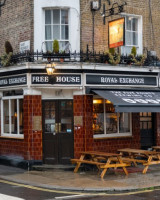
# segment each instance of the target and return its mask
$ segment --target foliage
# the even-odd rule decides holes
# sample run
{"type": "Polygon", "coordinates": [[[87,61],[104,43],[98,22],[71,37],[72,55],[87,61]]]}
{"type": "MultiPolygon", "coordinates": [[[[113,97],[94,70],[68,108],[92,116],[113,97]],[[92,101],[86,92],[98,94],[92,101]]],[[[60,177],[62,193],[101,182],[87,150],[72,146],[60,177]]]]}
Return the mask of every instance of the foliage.
{"type": "Polygon", "coordinates": [[[7,53],[1,56],[1,62],[2,66],[4,66],[5,67],[10,65],[12,56],[14,54],[11,52],[10,51],[8,55],[7,53]]]}
{"type": "Polygon", "coordinates": [[[110,54],[115,55],[115,49],[113,48],[109,48],[109,53],[112,53],[110,54]]]}
{"type": "Polygon", "coordinates": [[[9,41],[5,41],[5,50],[6,54],[9,54],[11,51],[13,54],[13,49],[11,43],[9,41]]]}
{"type": "Polygon", "coordinates": [[[59,53],[59,44],[58,40],[54,40],[53,43],[53,53],[59,53]]]}
{"type": "Polygon", "coordinates": [[[137,54],[137,50],[135,46],[133,46],[131,50],[131,54],[135,55],[134,56],[135,58],[137,54]]]}
{"type": "Polygon", "coordinates": [[[107,60],[109,64],[116,65],[119,63],[120,63],[120,55],[118,53],[114,53],[113,55],[109,52],[105,52],[106,60],[107,60]]]}

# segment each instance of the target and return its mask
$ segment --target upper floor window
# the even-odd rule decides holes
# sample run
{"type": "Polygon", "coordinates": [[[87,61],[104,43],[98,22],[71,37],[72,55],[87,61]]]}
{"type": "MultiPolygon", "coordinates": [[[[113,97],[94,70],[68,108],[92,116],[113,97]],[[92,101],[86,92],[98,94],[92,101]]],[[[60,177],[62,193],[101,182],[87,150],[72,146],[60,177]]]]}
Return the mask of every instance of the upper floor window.
{"type": "Polygon", "coordinates": [[[16,137],[23,137],[23,100],[21,96],[17,97],[3,97],[3,99],[1,101],[1,136],[16,137]]]}
{"type": "Polygon", "coordinates": [[[141,16],[133,15],[126,14],[125,17],[125,46],[122,46],[121,51],[122,54],[127,55],[131,53],[131,50],[133,46],[135,46],[137,50],[137,54],[142,54],[142,18],[141,16]]]}
{"type": "Polygon", "coordinates": [[[48,50],[52,51],[53,40],[55,40],[55,39],[59,41],[60,50],[63,50],[66,45],[69,41],[69,21],[68,10],[64,9],[54,9],[52,10],[45,10],[45,34],[46,50],[48,50]]]}

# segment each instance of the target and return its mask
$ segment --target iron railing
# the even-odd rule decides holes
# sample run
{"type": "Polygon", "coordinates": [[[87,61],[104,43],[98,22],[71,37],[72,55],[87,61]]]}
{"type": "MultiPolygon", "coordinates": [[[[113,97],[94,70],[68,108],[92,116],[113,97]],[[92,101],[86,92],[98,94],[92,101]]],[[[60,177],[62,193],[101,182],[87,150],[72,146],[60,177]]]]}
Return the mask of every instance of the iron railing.
{"type": "MultiPolygon", "coordinates": [[[[29,52],[13,54],[10,63],[14,65],[14,64],[26,62],[81,62],[100,63],[106,63],[108,62],[108,58],[106,54],[104,52],[102,53],[91,52],[87,50],[86,52],[80,51],[82,52],[76,53],[78,52],[59,53],[55,54],[54,53],[38,52],[29,52]]],[[[144,62],[143,66],[160,66],[160,60],[156,57],[150,56],[148,55],[144,62]]],[[[127,65],[130,64],[134,65],[134,64],[129,56],[127,56],[121,55],[120,62],[119,64],[127,65]]],[[[0,66],[2,66],[1,63],[1,58],[0,61],[0,66]]]]}

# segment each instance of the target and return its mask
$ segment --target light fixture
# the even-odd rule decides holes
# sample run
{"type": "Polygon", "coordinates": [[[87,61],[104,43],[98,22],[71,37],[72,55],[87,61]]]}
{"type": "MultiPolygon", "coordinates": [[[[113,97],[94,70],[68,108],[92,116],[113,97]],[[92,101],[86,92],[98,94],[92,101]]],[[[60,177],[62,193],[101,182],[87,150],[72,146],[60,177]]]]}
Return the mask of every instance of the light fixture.
{"type": "Polygon", "coordinates": [[[46,66],[46,70],[48,75],[53,75],[55,72],[55,68],[56,64],[54,63],[47,63],[46,66]]]}

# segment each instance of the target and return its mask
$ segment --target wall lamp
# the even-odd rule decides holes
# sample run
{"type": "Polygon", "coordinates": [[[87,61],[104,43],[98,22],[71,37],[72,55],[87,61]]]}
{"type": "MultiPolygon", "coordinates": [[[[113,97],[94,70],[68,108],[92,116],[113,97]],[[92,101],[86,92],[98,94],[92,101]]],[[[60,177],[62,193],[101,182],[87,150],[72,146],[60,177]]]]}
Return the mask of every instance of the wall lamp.
{"type": "Polygon", "coordinates": [[[6,0],[2,0],[4,1],[0,0],[0,17],[1,15],[1,7],[5,5],[6,0]]]}
{"type": "Polygon", "coordinates": [[[105,26],[105,18],[113,15],[117,15],[122,12],[124,12],[124,6],[128,4],[125,2],[124,3],[120,5],[116,2],[114,3],[113,3],[111,8],[106,10],[105,5],[104,3],[103,6],[103,13],[101,13],[101,14],[103,18],[103,23],[105,26]]]}
{"type": "Polygon", "coordinates": [[[47,63],[46,66],[46,70],[48,75],[53,75],[55,72],[55,68],[56,64],[54,63],[47,63]]]}

